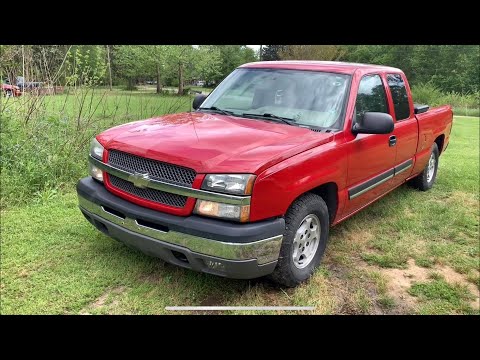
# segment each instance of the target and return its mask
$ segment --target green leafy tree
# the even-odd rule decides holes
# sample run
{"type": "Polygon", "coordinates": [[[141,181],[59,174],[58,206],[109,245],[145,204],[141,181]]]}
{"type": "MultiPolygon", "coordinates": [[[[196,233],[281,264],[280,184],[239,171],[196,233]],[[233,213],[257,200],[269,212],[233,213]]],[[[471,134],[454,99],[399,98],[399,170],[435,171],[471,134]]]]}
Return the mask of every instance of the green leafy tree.
{"type": "Polygon", "coordinates": [[[184,92],[185,76],[186,71],[190,71],[193,65],[194,53],[194,48],[190,45],[171,45],[165,47],[166,67],[167,71],[175,72],[176,70],[178,81],[178,94],[182,96],[184,92]]]}
{"type": "Polygon", "coordinates": [[[194,78],[203,80],[210,84],[212,82],[221,75],[221,68],[222,60],[220,51],[217,47],[210,45],[202,45],[194,50],[194,69],[193,76],[194,78]]]}
{"type": "Polygon", "coordinates": [[[0,81],[4,81],[8,80],[13,83],[14,82],[15,74],[21,73],[21,55],[19,46],[5,45],[0,45],[0,81]]]}
{"type": "Polygon", "coordinates": [[[219,50],[221,62],[219,75],[213,80],[218,83],[236,68],[244,63],[253,62],[258,60],[254,50],[250,48],[245,45],[216,45],[215,47],[219,50]]]}
{"type": "Polygon", "coordinates": [[[67,85],[82,86],[94,86],[100,84],[104,79],[106,71],[105,54],[103,46],[83,46],[76,46],[68,51],[66,61],[66,76],[65,80],[67,85]]]}
{"type": "Polygon", "coordinates": [[[335,60],[339,60],[345,55],[345,51],[340,46],[334,45],[287,45],[278,51],[278,56],[283,60],[324,60],[328,61],[335,60]]]}
{"type": "Polygon", "coordinates": [[[343,47],[346,51],[345,60],[349,61],[393,66],[403,70],[407,76],[411,85],[428,83],[444,92],[454,92],[466,93],[479,91],[480,83],[480,46],[476,45],[349,45],[343,47]]]}
{"type": "Polygon", "coordinates": [[[157,81],[156,92],[161,94],[162,88],[162,75],[166,67],[167,62],[169,53],[168,47],[164,45],[149,45],[145,46],[141,46],[144,53],[144,59],[147,72],[150,72],[154,73],[157,81]]]}
{"type": "Polygon", "coordinates": [[[112,66],[117,76],[127,81],[127,89],[131,90],[135,89],[135,85],[138,78],[145,76],[152,70],[148,68],[150,64],[149,56],[143,46],[124,45],[116,47],[114,52],[115,56],[112,62],[112,66]]]}
{"type": "Polygon", "coordinates": [[[262,50],[262,59],[260,60],[267,61],[276,61],[280,60],[280,57],[279,52],[280,52],[285,49],[286,45],[265,45],[262,50]]]}

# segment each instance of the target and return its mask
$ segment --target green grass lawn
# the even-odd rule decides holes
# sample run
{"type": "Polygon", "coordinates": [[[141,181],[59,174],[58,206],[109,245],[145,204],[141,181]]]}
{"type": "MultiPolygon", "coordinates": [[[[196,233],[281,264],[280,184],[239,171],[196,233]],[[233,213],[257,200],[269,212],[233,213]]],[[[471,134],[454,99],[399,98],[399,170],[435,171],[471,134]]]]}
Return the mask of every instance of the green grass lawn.
{"type": "Polygon", "coordinates": [[[330,241],[323,263],[309,282],[294,289],[278,288],[264,280],[243,281],[226,279],[178,268],[130,249],[98,232],[83,217],[78,208],[73,185],[68,185],[64,190],[31,204],[7,207],[1,211],[1,314],[165,314],[164,306],[185,305],[239,305],[243,306],[280,305],[315,306],[313,313],[324,314],[352,313],[387,314],[478,314],[479,288],[479,118],[455,118],[450,145],[440,160],[437,183],[430,192],[419,192],[407,186],[402,186],[362,212],[332,229],[330,241]]]}

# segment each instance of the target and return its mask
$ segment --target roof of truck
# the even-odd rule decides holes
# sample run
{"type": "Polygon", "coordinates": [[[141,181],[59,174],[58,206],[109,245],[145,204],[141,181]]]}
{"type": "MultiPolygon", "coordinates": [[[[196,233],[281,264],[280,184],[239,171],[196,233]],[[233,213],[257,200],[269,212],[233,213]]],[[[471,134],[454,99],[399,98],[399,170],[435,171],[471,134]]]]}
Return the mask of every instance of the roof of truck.
{"type": "Polygon", "coordinates": [[[353,74],[358,69],[368,72],[372,71],[382,71],[401,72],[401,69],[378,65],[355,63],[328,61],[292,61],[268,61],[248,63],[240,66],[240,68],[267,68],[284,69],[307,70],[333,72],[338,73],[353,74]]]}

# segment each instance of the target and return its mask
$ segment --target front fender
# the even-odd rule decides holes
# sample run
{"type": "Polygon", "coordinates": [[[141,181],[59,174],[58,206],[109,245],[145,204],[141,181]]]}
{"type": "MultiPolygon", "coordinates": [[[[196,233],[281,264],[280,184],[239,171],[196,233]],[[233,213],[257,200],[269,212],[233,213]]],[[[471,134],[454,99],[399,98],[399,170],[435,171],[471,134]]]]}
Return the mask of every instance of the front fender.
{"type": "MultiPolygon", "coordinates": [[[[347,153],[345,145],[336,140],[306,151],[285,160],[263,171],[258,177],[253,188],[250,218],[251,222],[273,217],[284,216],[293,201],[303,194],[323,184],[331,182],[335,183],[340,191],[346,187],[347,165],[347,153]]],[[[343,209],[344,199],[339,196],[339,202],[337,208],[337,215],[343,209]]]]}

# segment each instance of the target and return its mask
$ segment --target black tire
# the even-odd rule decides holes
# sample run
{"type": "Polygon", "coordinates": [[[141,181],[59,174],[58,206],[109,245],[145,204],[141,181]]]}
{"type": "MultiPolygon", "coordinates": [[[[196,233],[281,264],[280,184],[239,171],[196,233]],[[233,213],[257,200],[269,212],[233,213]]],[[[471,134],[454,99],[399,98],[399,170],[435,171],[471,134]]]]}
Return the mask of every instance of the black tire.
{"type": "Polygon", "coordinates": [[[426,191],[432,188],[435,182],[437,174],[438,167],[439,153],[438,147],[436,143],[433,143],[430,155],[431,156],[433,155],[435,160],[435,164],[433,176],[431,178],[429,182],[428,178],[429,166],[430,158],[422,172],[414,178],[409,181],[410,185],[422,191],[426,191]]]}
{"type": "Polygon", "coordinates": [[[277,265],[274,271],[269,277],[278,284],[288,287],[294,287],[307,280],[319,265],[325,251],[329,232],[329,216],[328,209],[323,199],[319,196],[312,193],[307,193],[296,200],[290,207],[285,217],[286,227],[277,265]],[[320,229],[319,243],[316,251],[310,263],[305,268],[299,268],[295,266],[292,255],[293,253],[293,243],[295,235],[305,217],[311,214],[315,214],[320,222],[320,229]]]}

